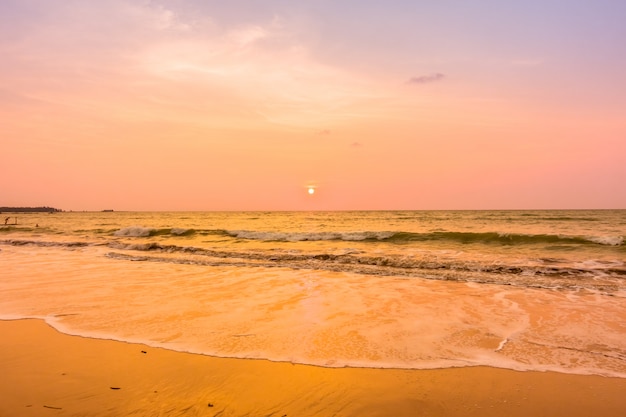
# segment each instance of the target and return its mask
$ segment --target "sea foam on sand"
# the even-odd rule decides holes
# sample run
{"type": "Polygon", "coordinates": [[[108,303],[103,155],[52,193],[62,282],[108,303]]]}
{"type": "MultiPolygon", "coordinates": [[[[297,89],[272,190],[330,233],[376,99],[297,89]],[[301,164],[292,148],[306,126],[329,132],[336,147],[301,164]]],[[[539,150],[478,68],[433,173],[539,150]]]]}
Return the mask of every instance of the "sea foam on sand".
{"type": "Polygon", "coordinates": [[[43,415],[70,416],[120,416],[125,415],[148,416],[233,416],[256,415],[287,416],[503,416],[621,416],[626,408],[626,379],[541,372],[522,372],[484,367],[473,367],[436,370],[412,370],[341,368],[337,369],[257,360],[215,358],[108,340],[98,340],[61,334],[40,320],[0,320],[0,367],[2,371],[0,411],[1,416],[39,416],[43,415]]]}

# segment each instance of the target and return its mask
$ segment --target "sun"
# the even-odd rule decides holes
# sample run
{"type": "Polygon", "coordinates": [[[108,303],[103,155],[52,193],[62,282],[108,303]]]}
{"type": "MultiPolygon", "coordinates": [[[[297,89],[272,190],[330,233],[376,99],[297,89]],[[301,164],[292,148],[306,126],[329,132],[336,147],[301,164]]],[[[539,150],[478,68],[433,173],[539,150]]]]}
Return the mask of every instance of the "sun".
{"type": "Polygon", "coordinates": [[[309,195],[313,195],[315,192],[315,188],[311,186],[309,187],[308,188],[308,193],[309,195]]]}

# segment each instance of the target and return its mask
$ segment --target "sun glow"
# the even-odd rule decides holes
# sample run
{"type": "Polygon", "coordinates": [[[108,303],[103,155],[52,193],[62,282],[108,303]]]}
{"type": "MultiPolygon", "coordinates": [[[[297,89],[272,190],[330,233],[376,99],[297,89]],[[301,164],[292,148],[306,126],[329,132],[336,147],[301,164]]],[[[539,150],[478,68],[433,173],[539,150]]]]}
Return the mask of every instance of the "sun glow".
{"type": "Polygon", "coordinates": [[[315,192],[315,188],[313,187],[308,187],[308,193],[309,195],[313,195],[315,192]]]}

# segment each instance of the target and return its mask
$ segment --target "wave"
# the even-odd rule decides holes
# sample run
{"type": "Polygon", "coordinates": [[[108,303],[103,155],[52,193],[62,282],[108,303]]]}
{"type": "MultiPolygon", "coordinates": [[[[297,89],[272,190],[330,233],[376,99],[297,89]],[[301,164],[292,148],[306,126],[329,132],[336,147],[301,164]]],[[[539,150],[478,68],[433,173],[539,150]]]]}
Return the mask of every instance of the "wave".
{"type": "MultiPolygon", "coordinates": [[[[337,241],[358,242],[382,242],[392,244],[403,244],[425,242],[436,242],[468,245],[473,244],[510,246],[519,245],[561,245],[573,247],[580,246],[601,246],[624,247],[625,236],[617,235],[601,235],[573,236],[554,234],[534,234],[490,232],[435,231],[431,232],[385,231],[327,231],[305,232],[211,229],[201,229],[174,227],[158,228],[139,226],[132,226],[107,231],[103,229],[74,231],[84,233],[91,232],[95,235],[106,234],[124,238],[179,237],[190,237],[195,235],[206,236],[217,236],[229,239],[250,240],[273,242],[337,241]]],[[[47,234],[57,232],[43,228],[37,230],[38,233],[47,234]]]]}
{"type": "Polygon", "coordinates": [[[187,237],[195,235],[214,235],[237,239],[276,242],[331,241],[382,242],[401,244],[415,242],[447,242],[469,244],[528,245],[532,244],[569,245],[587,245],[624,246],[625,236],[598,235],[594,236],[571,236],[551,234],[525,234],[490,232],[471,232],[439,231],[422,233],[401,231],[342,231],[308,232],[261,231],[247,230],[203,229],[198,230],[191,228],[154,228],[138,226],[132,226],[116,230],[111,233],[117,237],[151,237],[160,236],[187,237]]]}
{"type": "Polygon", "coordinates": [[[376,232],[372,231],[354,232],[277,232],[255,231],[235,230],[237,231],[224,231],[228,235],[239,239],[272,241],[290,241],[294,242],[301,241],[331,241],[335,240],[352,241],[377,241],[388,240],[397,234],[394,232],[376,232]]]}
{"type": "Polygon", "coordinates": [[[28,240],[14,239],[8,239],[6,240],[0,240],[0,244],[15,246],[27,246],[29,245],[41,247],[51,247],[74,248],[92,246],[95,244],[89,242],[85,242],[77,241],[79,242],[47,241],[28,240]]]}
{"type": "Polygon", "coordinates": [[[113,259],[213,266],[285,268],[321,270],[373,275],[422,278],[439,280],[482,283],[540,288],[579,289],[584,288],[611,293],[623,289],[626,283],[626,265],[622,262],[594,262],[583,265],[561,265],[557,262],[543,261],[524,264],[512,264],[451,259],[444,259],[434,256],[411,256],[393,255],[377,256],[369,254],[349,252],[343,253],[299,253],[268,251],[221,251],[172,245],[161,245],[157,243],[131,244],[119,243],[108,247],[124,251],[145,252],[156,252],[164,255],[121,252],[109,252],[106,256],[113,259]]]}
{"type": "MultiPolygon", "coordinates": [[[[430,255],[373,255],[352,250],[339,253],[328,253],[324,252],[308,253],[285,251],[251,251],[217,250],[187,246],[165,245],[154,242],[146,243],[118,243],[107,244],[109,248],[127,251],[150,252],[157,252],[176,256],[165,258],[154,258],[143,255],[118,254],[109,256],[139,261],[154,260],[161,262],[212,265],[223,265],[281,267],[287,267],[297,269],[315,269],[362,273],[378,275],[393,275],[423,277],[429,277],[428,272],[436,271],[439,279],[447,272],[446,280],[466,280],[457,276],[465,272],[476,273],[482,276],[490,275],[517,276],[528,278],[548,277],[555,279],[574,279],[577,285],[581,284],[580,278],[590,278],[613,277],[621,280],[626,279],[626,263],[619,261],[607,261],[587,262],[583,265],[575,266],[571,264],[561,265],[558,259],[540,259],[538,263],[529,263],[525,265],[448,259],[430,255]],[[176,255],[199,255],[194,258],[176,255]]],[[[480,282],[496,282],[489,278],[480,282]]]]}
{"type": "Polygon", "coordinates": [[[400,243],[438,241],[447,241],[465,244],[479,243],[508,245],[523,244],[576,244],[580,245],[591,244],[614,246],[621,246],[624,242],[624,236],[568,236],[544,234],[515,234],[491,232],[478,233],[474,232],[445,232],[445,231],[425,233],[380,231],[340,232],[274,232],[237,230],[224,232],[229,236],[240,239],[271,241],[287,241],[291,242],[306,241],[330,241],[334,240],[351,241],[385,241],[391,243],[400,243]]]}
{"type": "Polygon", "coordinates": [[[118,230],[113,233],[114,236],[123,237],[142,237],[161,236],[165,235],[182,236],[189,236],[195,234],[195,229],[177,228],[165,228],[159,229],[146,227],[136,226],[123,228],[118,230]]]}
{"type": "Polygon", "coordinates": [[[69,250],[90,246],[104,247],[116,251],[105,254],[108,258],[135,261],[142,261],[209,266],[254,267],[304,269],[374,275],[395,276],[401,278],[420,278],[451,281],[470,282],[545,288],[579,289],[584,288],[610,293],[626,289],[626,264],[622,260],[604,261],[565,262],[558,259],[546,258],[509,262],[505,259],[482,261],[478,259],[469,260],[442,256],[428,252],[408,255],[400,254],[374,254],[359,250],[302,252],[290,250],[261,250],[212,249],[151,242],[124,242],[120,241],[98,242],[65,242],[25,240],[0,240],[0,244],[16,246],[61,247],[69,250]]]}

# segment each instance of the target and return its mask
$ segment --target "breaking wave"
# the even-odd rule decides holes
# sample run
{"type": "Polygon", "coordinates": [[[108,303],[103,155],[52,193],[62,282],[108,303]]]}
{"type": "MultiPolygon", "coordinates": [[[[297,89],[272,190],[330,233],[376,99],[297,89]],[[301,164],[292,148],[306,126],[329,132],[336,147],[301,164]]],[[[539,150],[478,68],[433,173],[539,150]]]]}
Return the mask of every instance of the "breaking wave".
{"type": "Polygon", "coordinates": [[[123,228],[118,230],[113,233],[114,236],[123,237],[140,237],[161,236],[165,235],[182,236],[189,236],[194,234],[195,230],[191,229],[179,228],[166,228],[160,229],[137,226],[123,228]]]}
{"type": "Polygon", "coordinates": [[[439,257],[426,254],[422,256],[416,255],[407,256],[391,254],[380,256],[352,251],[341,253],[294,253],[286,251],[241,251],[215,250],[192,247],[182,247],[174,245],[161,245],[155,242],[135,244],[109,244],[110,248],[120,250],[125,252],[110,252],[105,255],[112,259],[212,266],[257,267],[303,269],[310,269],[373,275],[380,275],[421,278],[451,281],[484,283],[530,287],[572,289],[586,288],[606,292],[612,292],[623,288],[626,283],[626,264],[622,262],[596,262],[585,265],[561,265],[548,259],[526,264],[488,263],[439,257]],[[130,253],[126,251],[151,253],[130,253]]]}
{"type": "Polygon", "coordinates": [[[229,236],[241,239],[272,241],[330,241],[334,240],[353,241],[383,241],[394,243],[429,241],[448,241],[469,244],[475,243],[511,245],[522,244],[595,244],[613,246],[621,246],[624,242],[624,236],[569,236],[542,234],[537,235],[523,234],[514,234],[491,232],[478,233],[472,232],[436,232],[426,233],[379,231],[347,232],[318,232],[310,233],[270,232],[238,230],[236,231],[223,231],[229,236]]]}
{"type": "MultiPolygon", "coordinates": [[[[618,259],[611,261],[594,260],[572,263],[550,258],[528,259],[524,262],[499,260],[462,259],[429,252],[393,253],[379,254],[353,248],[321,250],[312,252],[277,248],[249,250],[229,249],[216,249],[160,243],[153,241],[118,241],[94,242],[74,241],[70,242],[21,240],[0,240],[0,244],[15,246],[59,247],[69,249],[97,246],[108,248],[114,252],[105,253],[108,258],[119,260],[212,266],[251,267],[306,269],[373,275],[422,278],[451,281],[484,283],[530,287],[574,289],[584,288],[608,292],[623,290],[626,286],[626,262],[618,259]]],[[[151,234],[140,229],[134,232],[151,234]]]]}
{"type": "Polygon", "coordinates": [[[276,242],[325,241],[342,241],[377,242],[384,241],[389,243],[432,242],[449,242],[465,244],[490,244],[509,245],[542,244],[586,245],[624,246],[624,236],[573,236],[546,234],[523,234],[488,232],[456,232],[438,231],[426,233],[395,231],[294,232],[210,229],[206,230],[200,230],[180,228],[153,228],[134,226],[120,229],[112,234],[118,237],[141,237],[164,236],[218,235],[237,239],[276,242]]]}
{"type": "Polygon", "coordinates": [[[335,240],[352,241],[376,241],[389,240],[394,237],[397,233],[393,232],[375,232],[371,231],[357,232],[311,232],[307,233],[293,232],[275,232],[253,231],[238,230],[236,231],[224,231],[229,236],[241,239],[272,241],[331,241],[335,240]]]}

